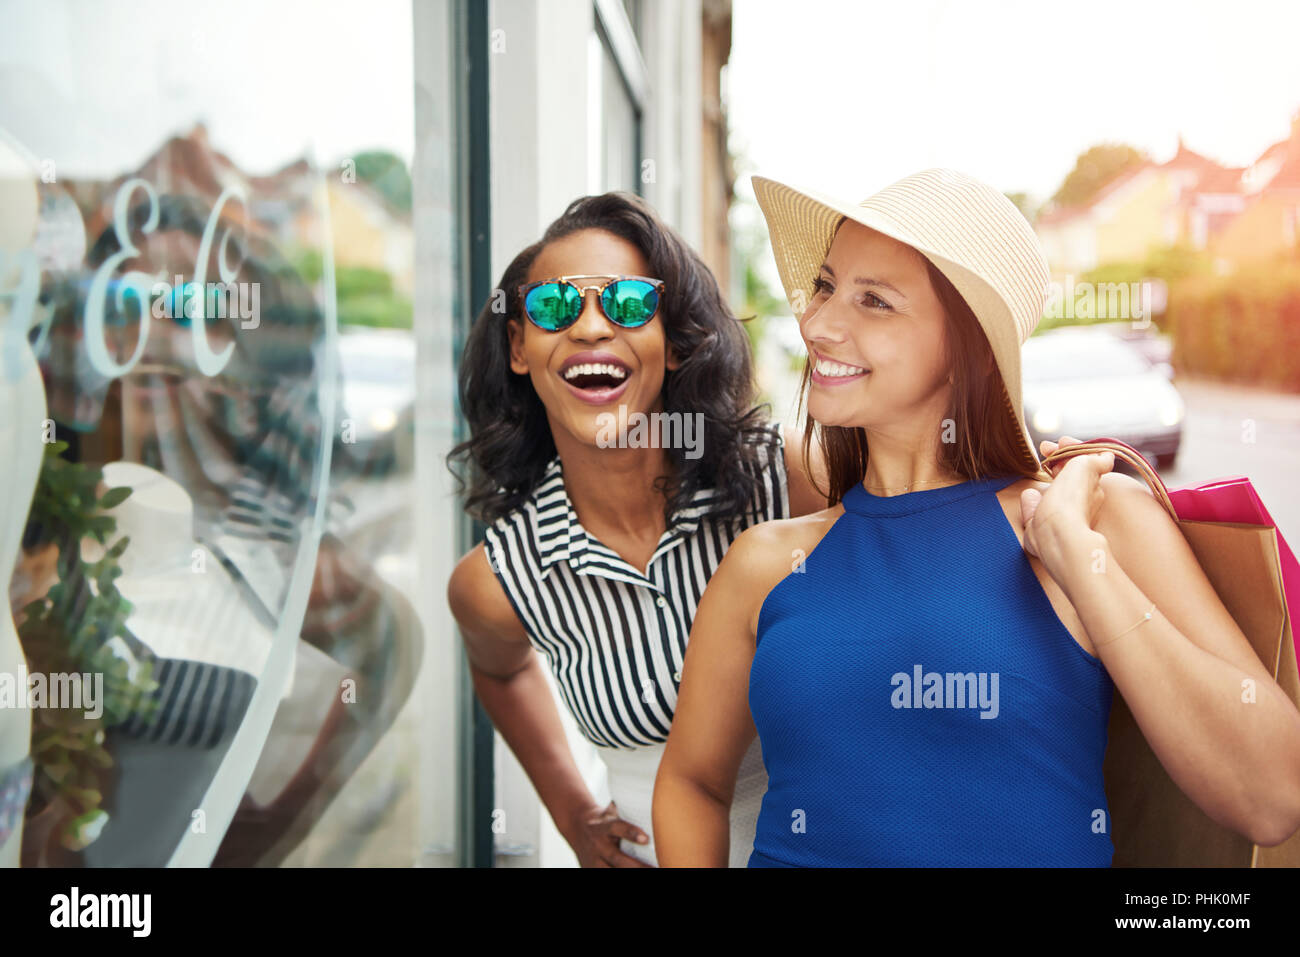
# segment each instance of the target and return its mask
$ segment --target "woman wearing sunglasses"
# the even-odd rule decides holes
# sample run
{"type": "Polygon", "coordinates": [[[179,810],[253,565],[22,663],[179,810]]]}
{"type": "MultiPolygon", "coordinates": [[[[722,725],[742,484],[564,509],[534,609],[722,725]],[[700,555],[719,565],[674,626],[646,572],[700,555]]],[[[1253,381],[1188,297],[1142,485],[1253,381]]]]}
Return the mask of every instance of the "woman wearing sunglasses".
{"type": "Polygon", "coordinates": [[[1113,844],[1102,770],[1110,705],[1117,686],[1173,780],[1212,818],[1263,844],[1278,844],[1300,825],[1300,713],[1265,669],[1209,584],[1179,530],[1142,484],[1111,470],[1113,453],[1077,456],[1043,474],[1021,414],[1020,347],[1040,319],[1049,273],[1033,230],[1008,199],[989,187],[953,171],[927,169],[855,205],[755,177],[754,187],[809,356],[803,388],[826,451],[831,508],[806,517],[768,523],[740,535],[715,575],[696,616],[673,728],[658,775],[653,812],[661,865],[720,865],[728,859],[723,807],[741,754],[759,738],[768,776],[749,866],[1110,866],[1113,844]],[[785,556],[807,556],[793,574],[785,556]]]}
{"type": "MultiPolygon", "coordinates": [[[[575,200],[538,242],[515,256],[471,331],[460,366],[460,399],[472,433],[448,458],[470,465],[466,509],[487,525],[486,538],[459,562],[449,584],[449,600],[465,641],[476,692],[583,866],[650,866],[656,863],[650,815],[654,777],[675,709],[686,642],[699,598],[731,541],[749,525],[825,507],[804,472],[799,435],[765,424],[755,394],[748,340],[703,262],[641,199],[623,192],[575,200]],[[608,768],[611,804],[600,807],[580,777],[534,649],[544,652],[569,712],[608,768]]],[[[744,866],[765,781],[757,745],[740,764],[730,832],[736,866],[744,866]]]]}

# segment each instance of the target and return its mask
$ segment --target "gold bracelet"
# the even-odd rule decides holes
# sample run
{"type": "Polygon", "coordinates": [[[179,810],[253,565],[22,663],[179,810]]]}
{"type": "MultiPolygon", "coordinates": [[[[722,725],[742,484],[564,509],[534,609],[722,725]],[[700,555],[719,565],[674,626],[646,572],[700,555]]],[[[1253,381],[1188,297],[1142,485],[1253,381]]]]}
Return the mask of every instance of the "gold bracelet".
{"type": "Polygon", "coordinates": [[[1134,624],[1105,642],[1098,643],[1098,647],[1109,645],[1124,635],[1132,631],[1144,623],[1152,618],[1156,607],[1154,601],[1150,609],[1134,624]]]}

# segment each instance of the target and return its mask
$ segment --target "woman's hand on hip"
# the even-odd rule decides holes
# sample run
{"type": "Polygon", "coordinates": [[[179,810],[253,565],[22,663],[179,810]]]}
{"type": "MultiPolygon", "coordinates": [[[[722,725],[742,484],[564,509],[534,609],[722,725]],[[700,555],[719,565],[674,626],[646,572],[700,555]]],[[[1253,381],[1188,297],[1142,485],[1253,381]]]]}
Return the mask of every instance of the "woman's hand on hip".
{"type": "Polygon", "coordinates": [[[648,844],[649,840],[644,831],[635,825],[619,817],[615,803],[611,801],[604,809],[595,805],[579,813],[574,821],[569,842],[575,853],[581,867],[654,867],[625,853],[620,849],[620,840],[626,839],[634,843],[648,844]]]}

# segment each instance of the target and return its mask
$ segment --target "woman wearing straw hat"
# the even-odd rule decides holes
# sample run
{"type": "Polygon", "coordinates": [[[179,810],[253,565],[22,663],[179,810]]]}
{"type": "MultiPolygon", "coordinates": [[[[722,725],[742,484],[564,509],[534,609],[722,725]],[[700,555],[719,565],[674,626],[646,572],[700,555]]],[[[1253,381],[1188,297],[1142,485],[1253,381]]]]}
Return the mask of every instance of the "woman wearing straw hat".
{"type": "Polygon", "coordinates": [[[1019,348],[1039,320],[1049,273],[1032,229],[1008,199],[979,181],[949,170],[926,170],[853,204],[755,177],[755,192],[770,229],[777,265],[810,355],[803,388],[827,454],[830,509],[754,527],[737,538],[711,582],[695,618],[675,719],[656,782],[653,814],[661,865],[718,865],[728,857],[725,809],[738,759],[758,734],[768,777],[749,866],[1110,866],[1112,847],[1102,769],[1110,704],[1117,685],[1172,778],[1209,816],[1262,844],[1278,844],[1300,826],[1300,761],[1278,761],[1278,755],[1300,755],[1300,714],[1263,667],[1212,589],[1175,524],[1141,484],[1112,470],[1112,453],[1075,456],[1044,474],[1022,419],[1019,348]],[[1252,678],[1259,698],[1243,708],[1240,688],[1252,678]]]}

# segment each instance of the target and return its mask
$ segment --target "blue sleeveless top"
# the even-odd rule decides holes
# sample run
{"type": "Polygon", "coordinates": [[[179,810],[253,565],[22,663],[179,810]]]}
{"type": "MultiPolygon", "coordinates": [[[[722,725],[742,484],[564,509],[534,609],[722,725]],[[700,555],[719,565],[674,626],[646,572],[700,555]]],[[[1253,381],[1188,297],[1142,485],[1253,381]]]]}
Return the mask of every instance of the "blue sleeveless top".
{"type": "Polygon", "coordinates": [[[1056,614],[995,494],[1017,478],[996,477],[887,497],[871,495],[858,483],[843,496],[844,513],[799,567],[771,590],[761,607],[749,684],[749,702],[769,780],[759,815],[749,867],[1110,866],[1113,849],[1102,768],[1113,685],[1101,662],[1080,647],[1056,614]]]}

